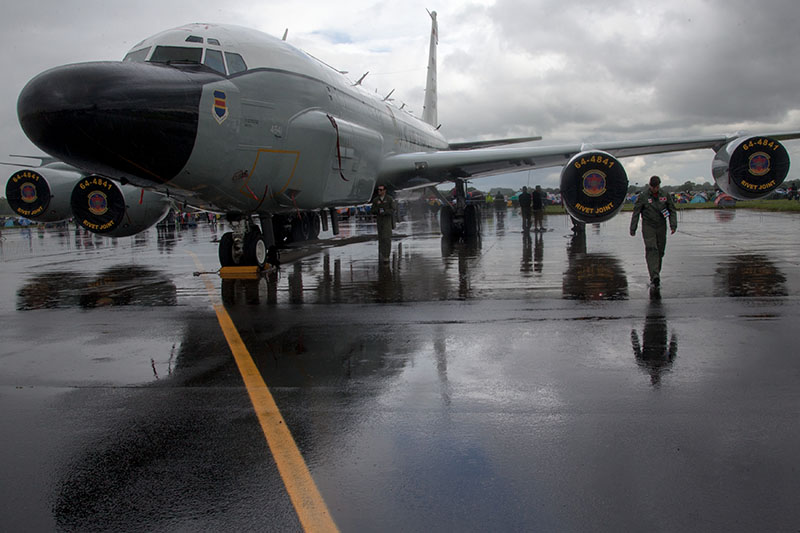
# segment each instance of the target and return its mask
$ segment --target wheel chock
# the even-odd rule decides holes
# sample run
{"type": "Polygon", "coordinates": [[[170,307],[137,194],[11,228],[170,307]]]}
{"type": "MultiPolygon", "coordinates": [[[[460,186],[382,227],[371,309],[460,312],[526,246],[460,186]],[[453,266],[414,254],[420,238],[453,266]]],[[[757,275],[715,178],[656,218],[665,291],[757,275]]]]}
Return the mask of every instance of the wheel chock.
{"type": "Polygon", "coordinates": [[[259,278],[261,274],[261,269],[257,266],[230,266],[228,267],[222,267],[219,271],[220,278],[225,279],[250,279],[254,280],[259,278]]]}

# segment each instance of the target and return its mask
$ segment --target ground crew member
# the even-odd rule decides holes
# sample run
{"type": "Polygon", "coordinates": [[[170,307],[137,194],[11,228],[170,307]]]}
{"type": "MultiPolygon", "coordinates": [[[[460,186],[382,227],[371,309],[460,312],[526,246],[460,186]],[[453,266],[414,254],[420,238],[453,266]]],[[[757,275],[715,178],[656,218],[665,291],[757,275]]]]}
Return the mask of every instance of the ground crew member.
{"type": "Polygon", "coordinates": [[[647,190],[641,192],[635,203],[630,226],[631,237],[635,235],[640,215],[643,221],[642,226],[642,233],[645,246],[645,253],[651,284],[657,289],[660,285],[660,274],[666,243],[666,237],[667,219],[673,235],[677,228],[677,219],[675,206],[670,194],[660,191],[660,178],[656,176],[651,176],[647,190]]]}
{"type": "Polygon", "coordinates": [[[377,193],[372,202],[371,212],[375,215],[377,220],[379,247],[379,255],[382,261],[388,263],[390,259],[391,249],[391,240],[394,221],[395,202],[391,196],[387,195],[385,186],[381,185],[377,187],[377,193]]]}
{"type": "Polygon", "coordinates": [[[531,224],[531,194],[527,192],[527,187],[523,185],[521,192],[518,197],[518,201],[521,209],[523,232],[529,232],[531,224]]]}
{"type": "Polygon", "coordinates": [[[542,190],[540,185],[537,185],[532,195],[533,222],[534,226],[534,231],[544,231],[543,223],[544,205],[544,193],[542,190]]]}

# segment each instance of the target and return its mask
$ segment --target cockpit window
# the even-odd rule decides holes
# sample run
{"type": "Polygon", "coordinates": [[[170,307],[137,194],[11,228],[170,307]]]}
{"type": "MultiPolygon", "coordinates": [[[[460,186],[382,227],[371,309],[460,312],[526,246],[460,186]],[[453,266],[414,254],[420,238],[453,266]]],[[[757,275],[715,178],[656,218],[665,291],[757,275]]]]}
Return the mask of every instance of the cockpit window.
{"type": "Polygon", "coordinates": [[[144,62],[146,59],[149,52],[151,48],[149,46],[145,48],[128,53],[123,60],[127,62],[129,61],[134,62],[144,62]]]}
{"type": "Polygon", "coordinates": [[[208,38],[207,40],[208,44],[212,45],[216,45],[218,46],[220,45],[220,41],[218,39],[212,38],[208,38]]]}
{"type": "Polygon", "coordinates": [[[189,35],[185,40],[186,42],[195,43],[203,43],[203,38],[199,36],[189,35]]]}
{"type": "Polygon", "coordinates": [[[202,48],[196,48],[169,46],[157,46],[150,60],[152,62],[169,62],[194,63],[201,64],[202,48]]]}
{"type": "Polygon", "coordinates": [[[225,71],[223,60],[222,52],[217,50],[207,49],[204,64],[214,70],[218,71],[224,75],[225,71]]]}
{"type": "Polygon", "coordinates": [[[235,74],[239,72],[247,71],[247,66],[242,56],[236,53],[225,52],[225,56],[228,66],[229,74],[235,74]]]}

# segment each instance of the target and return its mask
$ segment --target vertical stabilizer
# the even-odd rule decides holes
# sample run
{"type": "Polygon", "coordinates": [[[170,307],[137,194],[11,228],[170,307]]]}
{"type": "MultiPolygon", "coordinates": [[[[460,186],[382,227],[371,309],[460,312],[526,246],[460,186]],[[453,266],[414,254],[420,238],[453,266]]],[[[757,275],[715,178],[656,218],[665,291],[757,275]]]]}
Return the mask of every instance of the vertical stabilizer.
{"type": "Polygon", "coordinates": [[[428,11],[432,21],[429,52],[429,61],[427,69],[427,76],[423,114],[423,120],[434,127],[438,127],[437,84],[437,66],[436,53],[438,42],[438,32],[437,13],[428,11]]]}

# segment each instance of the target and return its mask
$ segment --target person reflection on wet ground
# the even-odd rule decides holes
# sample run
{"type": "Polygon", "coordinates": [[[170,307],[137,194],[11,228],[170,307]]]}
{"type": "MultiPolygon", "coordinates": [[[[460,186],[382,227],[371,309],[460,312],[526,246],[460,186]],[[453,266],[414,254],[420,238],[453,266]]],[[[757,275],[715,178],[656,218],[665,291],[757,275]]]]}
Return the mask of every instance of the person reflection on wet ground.
{"type": "Polygon", "coordinates": [[[377,280],[374,285],[374,301],[378,303],[403,302],[403,296],[402,285],[398,265],[395,263],[392,268],[384,263],[378,267],[377,280]]]}
{"type": "Polygon", "coordinates": [[[537,273],[542,273],[543,265],[543,237],[541,233],[537,233],[535,237],[534,252],[534,271],[537,273]]]}
{"type": "Polygon", "coordinates": [[[505,234],[505,226],[506,210],[503,208],[499,209],[495,209],[495,214],[497,223],[496,228],[496,235],[500,236],[505,234]]]}
{"type": "Polygon", "coordinates": [[[522,257],[521,261],[520,272],[527,273],[532,272],[532,240],[531,235],[526,231],[523,235],[522,257]]]}
{"type": "Polygon", "coordinates": [[[304,302],[303,291],[303,281],[302,262],[297,261],[293,265],[293,272],[288,275],[289,299],[291,304],[301,304],[304,302]]]}
{"type": "Polygon", "coordinates": [[[163,254],[165,253],[169,254],[174,250],[178,241],[176,234],[174,225],[170,226],[158,227],[157,232],[157,243],[159,252],[163,254]]]}
{"type": "Polygon", "coordinates": [[[661,383],[662,375],[670,370],[677,355],[678,345],[676,336],[673,332],[668,341],[668,331],[667,320],[662,308],[660,299],[650,300],[641,341],[635,329],[631,330],[631,342],[637,365],[650,375],[651,385],[658,387],[661,383]]]}

